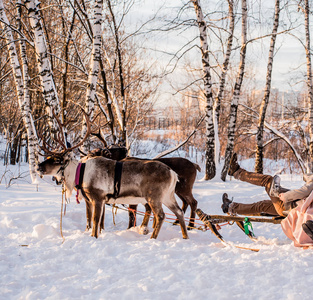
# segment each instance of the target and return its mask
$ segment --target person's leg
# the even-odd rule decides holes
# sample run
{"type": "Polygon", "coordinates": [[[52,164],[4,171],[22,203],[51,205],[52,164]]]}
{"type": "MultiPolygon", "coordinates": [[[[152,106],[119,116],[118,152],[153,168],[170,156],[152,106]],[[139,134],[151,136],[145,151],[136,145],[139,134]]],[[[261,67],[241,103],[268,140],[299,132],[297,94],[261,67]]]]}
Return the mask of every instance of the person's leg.
{"type": "Polygon", "coordinates": [[[245,204],[231,201],[226,193],[224,193],[222,198],[223,202],[222,206],[221,207],[224,213],[236,214],[243,215],[247,215],[251,216],[254,215],[259,216],[263,214],[267,214],[275,216],[279,215],[276,209],[271,200],[266,200],[260,201],[250,204],[245,204]]]}
{"type": "Polygon", "coordinates": [[[265,187],[266,192],[268,193],[270,190],[273,179],[273,176],[256,173],[247,171],[244,169],[240,168],[233,174],[234,178],[238,179],[238,180],[250,183],[254,185],[261,186],[265,187]]]}
{"type": "Polygon", "coordinates": [[[259,201],[254,203],[248,204],[239,203],[233,202],[229,205],[229,213],[231,214],[235,214],[253,216],[259,216],[263,214],[267,214],[275,216],[279,215],[273,204],[271,200],[262,200],[264,201],[259,201]]]}
{"type": "MultiPolygon", "coordinates": [[[[266,175],[248,171],[240,167],[237,161],[237,156],[235,152],[230,163],[229,174],[239,180],[250,183],[254,185],[261,186],[265,187],[265,189],[271,200],[274,207],[279,215],[284,216],[283,210],[285,210],[283,202],[279,198],[275,196],[271,196],[271,190],[273,183],[274,177],[270,175],[266,175]]],[[[265,208],[261,203],[260,204],[251,208],[254,212],[258,209],[265,208]]],[[[281,193],[289,190],[278,186],[278,192],[281,193]]],[[[249,207],[245,208],[248,209],[249,207]]],[[[251,204],[246,204],[249,205],[251,204]]]]}
{"type": "MultiPolygon", "coordinates": [[[[264,186],[266,191],[269,196],[271,200],[272,205],[275,209],[278,214],[282,216],[284,216],[283,212],[285,209],[283,201],[282,201],[277,197],[270,196],[270,191],[273,178],[271,175],[265,175],[246,171],[246,170],[240,168],[234,175],[235,178],[258,186],[264,186]]],[[[263,209],[266,207],[261,203],[257,202],[255,203],[260,203],[254,207],[251,207],[252,210],[263,209]]],[[[281,188],[282,191],[288,191],[287,189],[283,189],[281,188]]]]}
{"type": "Polygon", "coordinates": [[[267,193],[269,194],[273,181],[274,177],[270,175],[266,175],[258,173],[252,172],[250,172],[240,167],[237,160],[237,155],[238,154],[234,153],[231,159],[228,173],[230,176],[234,176],[238,180],[250,183],[254,185],[261,186],[265,187],[267,193]]]}

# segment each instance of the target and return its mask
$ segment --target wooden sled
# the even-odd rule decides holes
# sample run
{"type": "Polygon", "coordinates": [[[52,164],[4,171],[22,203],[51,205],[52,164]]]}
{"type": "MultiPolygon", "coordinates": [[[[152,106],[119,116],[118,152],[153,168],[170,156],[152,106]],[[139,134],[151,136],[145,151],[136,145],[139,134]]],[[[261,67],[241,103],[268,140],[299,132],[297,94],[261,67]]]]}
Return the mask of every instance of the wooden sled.
{"type": "MultiPolygon", "coordinates": [[[[221,240],[223,244],[229,245],[225,240],[216,227],[216,224],[234,222],[251,240],[255,241],[257,240],[252,231],[248,230],[244,225],[247,220],[250,222],[260,222],[265,223],[280,224],[284,217],[276,216],[268,216],[268,215],[257,217],[245,217],[226,215],[209,215],[205,213],[199,208],[196,211],[197,215],[207,228],[209,228],[216,237],[221,240]]],[[[242,247],[234,245],[237,248],[244,249],[254,251],[258,253],[259,249],[255,249],[242,247]]]]}

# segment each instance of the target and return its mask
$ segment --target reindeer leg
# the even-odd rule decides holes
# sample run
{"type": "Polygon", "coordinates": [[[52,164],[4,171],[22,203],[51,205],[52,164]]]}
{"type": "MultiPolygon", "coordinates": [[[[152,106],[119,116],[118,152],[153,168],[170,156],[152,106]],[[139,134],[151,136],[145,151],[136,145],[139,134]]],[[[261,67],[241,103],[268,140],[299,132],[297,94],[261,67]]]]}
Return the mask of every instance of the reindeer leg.
{"type": "Polygon", "coordinates": [[[149,204],[145,204],[145,208],[146,210],[144,218],[140,227],[140,234],[147,235],[149,233],[148,224],[151,214],[151,208],[149,204]]]}
{"type": "Polygon", "coordinates": [[[156,226],[156,219],[154,214],[152,228],[154,229],[156,226]]]}
{"type": "MultiPolygon", "coordinates": [[[[185,200],[185,199],[180,193],[176,192],[178,196],[181,200],[183,204],[182,205],[182,209],[185,215],[185,213],[188,207],[188,201],[185,200]]],[[[177,225],[179,224],[179,220],[177,218],[174,223],[173,224],[173,225],[177,225]]]]}
{"type": "MultiPolygon", "coordinates": [[[[185,215],[188,205],[190,205],[191,212],[190,213],[190,218],[187,230],[192,230],[195,226],[194,221],[195,223],[195,210],[196,212],[198,202],[194,199],[193,195],[188,192],[184,191],[184,196],[177,192],[177,194],[182,201],[183,202],[182,209],[185,215]]],[[[173,224],[173,225],[177,225],[179,224],[179,220],[177,219],[173,224]]]]}
{"type": "Polygon", "coordinates": [[[129,209],[130,209],[128,213],[129,213],[129,222],[128,229],[129,229],[136,226],[136,216],[137,206],[139,205],[129,205],[129,209]]]}
{"type": "Polygon", "coordinates": [[[98,238],[99,232],[99,226],[100,221],[103,211],[104,202],[102,200],[98,201],[93,201],[94,210],[93,217],[93,223],[92,232],[91,236],[97,238],[98,238]]]}
{"type": "Polygon", "coordinates": [[[154,215],[154,218],[155,224],[153,232],[151,236],[151,239],[156,239],[159,233],[165,218],[165,215],[163,210],[162,207],[161,201],[159,202],[155,202],[155,203],[153,201],[149,202],[149,203],[154,215]]]}
{"type": "Polygon", "coordinates": [[[180,227],[181,225],[182,234],[184,239],[188,239],[189,238],[188,235],[186,225],[185,223],[183,210],[181,209],[177,203],[175,198],[173,194],[172,198],[173,197],[171,201],[170,200],[170,205],[166,204],[168,203],[164,203],[176,216],[179,221],[180,227]]]}
{"type": "Polygon", "coordinates": [[[101,234],[102,230],[104,230],[104,226],[105,214],[105,204],[103,204],[103,208],[102,213],[100,224],[100,232],[101,234]]]}
{"type": "Polygon", "coordinates": [[[190,219],[189,224],[187,229],[189,230],[193,230],[191,229],[195,228],[195,218],[197,206],[198,203],[197,200],[196,201],[192,195],[191,194],[191,199],[192,199],[190,203],[191,211],[190,215],[190,219]]]}
{"type": "Polygon", "coordinates": [[[90,231],[88,230],[91,229],[91,221],[93,209],[92,205],[90,201],[85,199],[86,209],[86,218],[87,222],[86,227],[86,231],[90,231]]]}

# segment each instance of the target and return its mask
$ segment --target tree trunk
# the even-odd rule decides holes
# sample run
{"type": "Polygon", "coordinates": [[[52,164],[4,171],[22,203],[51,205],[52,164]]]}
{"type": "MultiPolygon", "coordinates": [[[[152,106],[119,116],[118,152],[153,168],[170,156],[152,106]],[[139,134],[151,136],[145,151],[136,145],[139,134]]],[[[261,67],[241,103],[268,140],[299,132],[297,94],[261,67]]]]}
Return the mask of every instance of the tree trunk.
{"type": "Polygon", "coordinates": [[[309,123],[309,133],[310,137],[309,146],[309,151],[308,164],[309,172],[313,172],[313,97],[312,74],[311,52],[310,43],[310,22],[309,17],[310,13],[309,0],[305,0],[304,2],[305,8],[304,6],[305,20],[305,28],[306,44],[305,49],[306,53],[307,69],[307,81],[308,95],[309,117],[308,119],[309,123]]]}
{"type": "Polygon", "coordinates": [[[202,56],[203,79],[204,83],[204,93],[206,100],[206,114],[205,118],[206,130],[206,153],[205,176],[205,180],[209,180],[214,178],[216,174],[215,155],[214,151],[215,149],[215,131],[213,119],[213,98],[211,78],[210,70],[209,55],[207,36],[207,26],[203,15],[201,6],[199,0],[192,0],[196,12],[198,25],[200,34],[200,45],[202,56]]]}
{"type": "Polygon", "coordinates": [[[235,22],[234,7],[233,0],[228,0],[229,6],[229,17],[230,21],[229,30],[228,29],[229,35],[227,41],[227,47],[224,59],[223,65],[220,82],[219,86],[219,90],[215,101],[215,114],[218,125],[219,120],[220,110],[220,106],[221,100],[223,96],[225,87],[226,77],[228,69],[232,47],[234,34],[235,22]]]}
{"type": "MultiPolygon", "coordinates": [[[[89,116],[89,118],[92,118],[94,114],[95,102],[97,81],[99,72],[99,66],[101,58],[102,33],[101,27],[102,21],[103,0],[95,1],[93,13],[94,23],[92,28],[93,32],[93,46],[91,56],[90,69],[88,77],[88,82],[86,94],[85,106],[85,110],[89,116]]],[[[85,120],[82,127],[81,137],[85,136],[87,131],[87,125],[85,120]]],[[[87,151],[86,144],[85,142],[82,151],[86,153],[87,151]]]]}
{"type": "MultiPolygon", "coordinates": [[[[20,49],[22,61],[22,68],[23,74],[22,76],[21,67],[18,58],[13,36],[9,22],[5,14],[2,0],[0,0],[0,18],[2,26],[4,29],[10,56],[11,63],[17,92],[18,101],[22,116],[25,128],[27,132],[29,152],[29,162],[30,172],[33,182],[35,181],[37,176],[36,169],[38,158],[38,140],[30,108],[30,102],[28,86],[28,79],[29,81],[28,73],[25,42],[20,38],[20,49]]],[[[18,23],[20,22],[19,20],[21,4],[19,0],[17,3],[18,13],[18,23]]]]}
{"type": "Polygon", "coordinates": [[[126,104],[127,106],[125,91],[124,84],[124,80],[122,62],[122,58],[120,46],[119,35],[118,29],[116,23],[114,12],[113,12],[111,4],[111,0],[107,0],[107,2],[110,13],[112,17],[116,47],[117,54],[118,58],[119,73],[120,83],[120,88],[122,99],[122,142],[127,148],[128,146],[127,134],[126,125],[126,104]]]}
{"type": "Polygon", "coordinates": [[[58,130],[57,122],[53,118],[52,110],[54,110],[57,115],[60,111],[60,106],[58,96],[56,89],[50,62],[48,55],[47,49],[47,45],[43,29],[40,11],[39,7],[41,3],[37,0],[24,0],[24,3],[28,11],[28,14],[31,27],[34,34],[34,40],[37,57],[37,64],[39,71],[39,75],[41,83],[41,86],[48,116],[49,118],[49,125],[53,136],[56,136],[59,129],[58,130]]]}
{"type": "Polygon", "coordinates": [[[214,103],[214,107],[213,112],[214,112],[215,128],[215,161],[217,165],[219,163],[220,155],[219,130],[218,131],[219,126],[220,108],[221,100],[223,96],[225,87],[226,77],[228,69],[230,57],[232,51],[232,47],[234,34],[235,22],[234,7],[233,0],[228,0],[229,8],[229,17],[230,21],[229,30],[229,34],[227,42],[227,47],[224,59],[219,88],[218,93],[216,99],[214,103]]]}
{"type": "Polygon", "coordinates": [[[225,182],[229,166],[230,161],[233,151],[234,147],[235,127],[236,129],[237,113],[238,105],[241,89],[245,68],[246,49],[247,37],[246,39],[247,33],[247,5],[246,0],[242,0],[242,30],[240,58],[239,69],[234,88],[232,100],[230,110],[230,116],[228,128],[228,137],[226,149],[225,154],[225,161],[223,169],[221,175],[221,179],[225,182]]]}
{"type": "Polygon", "coordinates": [[[260,109],[258,127],[257,131],[256,152],[255,168],[255,172],[263,174],[263,146],[264,124],[265,118],[270,96],[271,88],[272,73],[274,52],[277,33],[279,23],[280,5],[280,0],[275,0],[275,8],[273,28],[272,33],[269,52],[267,68],[266,83],[264,94],[261,105],[260,109]]]}

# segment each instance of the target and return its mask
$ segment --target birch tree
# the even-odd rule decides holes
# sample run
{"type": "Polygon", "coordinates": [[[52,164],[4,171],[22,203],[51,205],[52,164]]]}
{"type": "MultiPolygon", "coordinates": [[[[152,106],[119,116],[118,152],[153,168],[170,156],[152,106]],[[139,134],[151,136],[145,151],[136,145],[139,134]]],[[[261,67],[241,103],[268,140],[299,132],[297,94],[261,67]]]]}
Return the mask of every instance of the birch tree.
{"type": "MultiPolygon", "coordinates": [[[[16,87],[18,101],[24,125],[26,129],[28,141],[29,155],[29,164],[31,177],[33,182],[37,181],[36,180],[36,172],[38,156],[38,140],[30,108],[30,102],[28,84],[29,79],[28,72],[28,68],[26,56],[26,48],[24,39],[19,39],[20,50],[21,54],[22,62],[22,69],[18,58],[18,54],[16,48],[15,41],[9,21],[5,13],[4,8],[3,2],[4,1],[0,0],[0,22],[5,33],[12,68],[16,87]]],[[[21,2],[17,0],[18,18],[18,23],[20,26],[20,14],[21,2]]]]}
{"type": "Polygon", "coordinates": [[[246,52],[247,42],[247,0],[241,0],[242,18],[242,22],[241,26],[242,30],[241,37],[241,42],[240,59],[239,68],[234,87],[232,100],[230,110],[227,144],[225,154],[225,161],[224,166],[221,173],[221,179],[225,182],[229,166],[230,160],[233,152],[234,146],[235,131],[236,127],[237,114],[239,99],[244,75],[245,67],[246,52]]]}
{"type": "Polygon", "coordinates": [[[259,117],[257,132],[256,139],[256,153],[255,168],[255,172],[259,173],[263,173],[263,145],[264,125],[267,108],[269,101],[271,89],[272,74],[273,64],[275,45],[277,34],[279,24],[280,6],[280,0],[275,0],[275,9],[273,26],[269,52],[268,58],[266,80],[265,89],[263,98],[261,103],[259,117]]]}
{"type": "Polygon", "coordinates": [[[55,135],[57,134],[57,123],[53,119],[52,109],[57,114],[59,114],[60,108],[59,100],[54,80],[51,66],[48,54],[47,45],[45,35],[43,29],[40,11],[40,2],[37,0],[24,0],[24,4],[27,9],[30,23],[34,36],[34,42],[36,51],[37,59],[37,66],[39,70],[39,75],[41,83],[41,86],[46,108],[47,113],[49,117],[49,122],[52,134],[55,135]]]}
{"type": "Polygon", "coordinates": [[[221,100],[223,96],[225,89],[226,77],[230,60],[232,49],[234,34],[235,24],[234,5],[234,1],[232,0],[228,0],[228,6],[229,10],[228,14],[229,22],[230,22],[228,30],[229,33],[227,41],[226,53],[225,54],[223,63],[222,67],[222,71],[220,76],[220,80],[219,87],[214,106],[215,115],[217,124],[218,124],[219,120],[220,108],[221,100]]]}
{"type": "MultiPolygon", "coordinates": [[[[94,113],[95,105],[96,90],[100,64],[101,56],[102,34],[102,30],[101,26],[102,22],[103,0],[98,0],[94,2],[93,16],[94,20],[92,30],[92,49],[90,67],[86,95],[85,109],[90,118],[92,118],[94,113]]],[[[82,128],[81,136],[85,136],[87,129],[87,125],[84,121],[82,128]]],[[[86,144],[84,144],[83,151],[86,152],[86,144]]]]}
{"type": "Polygon", "coordinates": [[[112,8],[111,1],[112,0],[107,0],[107,4],[109,9],[112,20],[116,45],[116,49],[118,61],[118,70],[120,82],[120,89],[122,100],[122,139],[123,143],[128,144],[127,140],[126,125],[126,98],[124,82],[124,76],[123,72],[122,59],[120,43],[119,37],[118,26],[117,27],[115,16],[112,8]]]}
{"type": "Polygon", "coordinates": [[[215,152],[215,143],[214,139],[215,137],[213,117],[213,98],[211,78],[210,70],[209,53],[207,37],[207,27],[199,0],[192,0],[197,17],[197,19],[200,35],[200,44],[202,59],[203,78],[204,88],[204,94],[206,101],[205,115],[206,133],[206,146],[205,155],[206,159],[205,168],[205,180],[213,179],[216,175],[215,152]]]}
{"type": "Polygon", "coordinates": [[[228,6],[229,10],[228,15],[230,24],[229,25],[229,35],[227,41],[227,46],[225,55],[223,63],[218,92],[214,104],[214,110],[213,108],[214,115],[215,125],[214,123],[215,129],[215,158],[216,164],[218,163],[220,154],[220,146],[218,133],[219,121],[221,105],[221,100],[223,97],[225,89],[226,77],[228,70],[232,49],[234,34],[235,23],[234,6],[234,0],[228,0],[228,6]]]}
{"type": "Polygon", "coordinates": [[[309,112],[308,116],[309,126],[309,131],[310,139],[309,144],[308,171],[311,172],[313,171],[313,93],[312,70],[311,53],[310,38],[310,9],[309,0],[304,0],[304,4],[305,26],[305,41],[306,39],[305,48],[306,56],[307,74],[307,78],[308,100],[309,112]]]}

